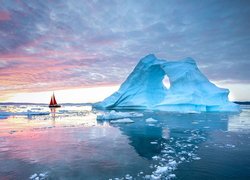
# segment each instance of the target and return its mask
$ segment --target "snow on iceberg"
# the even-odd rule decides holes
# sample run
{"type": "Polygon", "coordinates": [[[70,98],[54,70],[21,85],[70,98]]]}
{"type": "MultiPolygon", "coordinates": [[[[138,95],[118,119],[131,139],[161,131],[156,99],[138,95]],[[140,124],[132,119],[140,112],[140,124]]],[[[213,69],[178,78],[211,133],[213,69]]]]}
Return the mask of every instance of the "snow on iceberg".
{"type": "Polygon", "coordinates": [[[236,112],[240,111],[239,106],[229,101],[228,99],[229,89],[220,88],[209,81],[200,71],[197,66],[195,61],[191,58],[186,58],[179,61],[169,61],[158,59],[152,54],[141,59],[133,71],[121,86],[119,90],[102,101],[92,105],[96,108],[109,109],[147,109],[167,111],[188,112],[215,112],[219,111],[223,112],[236,112]],[[166,75],[169,79],[170,83],[170,87],[166,88],[163,83],[163,80],[166,75]]]}

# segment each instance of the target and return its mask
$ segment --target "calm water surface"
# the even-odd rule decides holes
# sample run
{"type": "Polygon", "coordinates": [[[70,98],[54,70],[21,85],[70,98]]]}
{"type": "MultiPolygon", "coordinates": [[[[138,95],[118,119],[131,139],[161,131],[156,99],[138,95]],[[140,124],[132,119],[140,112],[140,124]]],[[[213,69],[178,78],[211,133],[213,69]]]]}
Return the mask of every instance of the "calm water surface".
{"type": "Polygon", "coordinates": [[[111,123],[107,121],[97,121],[96,116],[105,112],[92,110],[90,106],[65,106],[48,115],[27,115],[27,110],[33,108],[43,108],[43,110],[50,111],[44,107],[21,105],[23,106],[0,106],[0,179],[116,179],[222,179],[250,179],[250,106],[242,106],[242,112],[238,114],[218,113],[187,114],[145,111],[142,117],[131,118],[135,123],[111,123]],[[145,120],[151,118],[158,121],[145,120]]]}

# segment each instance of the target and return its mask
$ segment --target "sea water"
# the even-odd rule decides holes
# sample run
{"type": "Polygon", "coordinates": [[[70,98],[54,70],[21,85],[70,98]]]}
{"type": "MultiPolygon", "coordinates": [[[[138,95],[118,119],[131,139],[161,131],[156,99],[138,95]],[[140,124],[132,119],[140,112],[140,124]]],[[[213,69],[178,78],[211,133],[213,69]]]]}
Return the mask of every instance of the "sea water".
{"type": "Polygon", "coordinates": [[[194,113],[186,114],[148,111],[132,112],[134,114],[139,113],[143,116],[130,117],[119,121],[111,120],[97,120],[97,116],[109,113],[92,109],[92,106],[80,105],[65,105],[51,112],[46,106],[30,105],[0,105],[0,179],[127,179],[250,179],[250,106],[241,106],[242,112],[237,114],[227,113],[194,113]]]}

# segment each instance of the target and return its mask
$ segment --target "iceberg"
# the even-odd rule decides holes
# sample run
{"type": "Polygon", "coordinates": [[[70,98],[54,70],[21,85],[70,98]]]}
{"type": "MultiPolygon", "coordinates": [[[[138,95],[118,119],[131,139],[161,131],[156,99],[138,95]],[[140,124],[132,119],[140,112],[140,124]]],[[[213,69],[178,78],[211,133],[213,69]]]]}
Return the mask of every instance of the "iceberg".
{"type": "Polygon", "coordinates": [[[122,84],[117,92],[108,97],[101,102],[95,103],[93,106],[98,109],[113,109],[117,110],[128,109],[136,110],[145,109],[188,113],[189,112],[239,112],[240,110],[239,105],[231,102],[228,99],[229,90],[227,89],[217,87],[217,86],[209,81],[201,72],[197,66],[195,60],[189,57],[178,61],[174,61],[158,59],[155,55],[150,54],[140,60],[132,72],[122,84]],[[170,85],[168,89],[163,82],[166,75],[169,79],[170,85]]]}

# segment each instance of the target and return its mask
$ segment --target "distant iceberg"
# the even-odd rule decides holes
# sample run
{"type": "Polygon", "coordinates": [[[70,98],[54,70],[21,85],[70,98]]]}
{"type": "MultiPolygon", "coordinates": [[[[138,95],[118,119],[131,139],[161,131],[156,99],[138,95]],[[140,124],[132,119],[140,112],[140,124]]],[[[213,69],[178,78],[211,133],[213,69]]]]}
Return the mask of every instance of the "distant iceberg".
{"type": "Polygon", "coordinates": [[[94,104],[94,108],[111,109],[146,109],[166,111],[187,112],[237,112],[241,110],[238,105],[231,102],[228,99],[229,89],[220,88],[209,81],[200,71],[197,66],[195,61],[191,58],[186,58],[179,61],[170,61],[157,59],[154,55],[150,54],[140,60],[140,61],[132,72],[121,86],[119,90],[101,102],[94,104]],[[169,79],[170,83],[170,88],[164,87],[163,80],[166,75],[169,79]]]}

